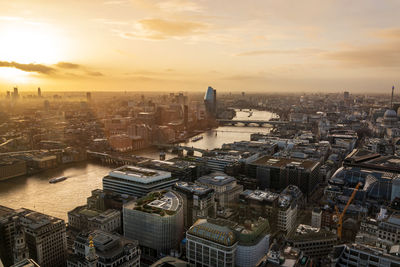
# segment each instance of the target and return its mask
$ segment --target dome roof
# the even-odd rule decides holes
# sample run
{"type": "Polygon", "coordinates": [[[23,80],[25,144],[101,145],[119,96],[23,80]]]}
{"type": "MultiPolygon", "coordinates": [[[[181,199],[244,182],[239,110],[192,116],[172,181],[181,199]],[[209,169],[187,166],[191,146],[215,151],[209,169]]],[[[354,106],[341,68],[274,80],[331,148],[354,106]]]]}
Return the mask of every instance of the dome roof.
{"type": "Polygon", "coordinates": [[[384,114],[384,118],[393,118],[393,117],[397,118],[397,113],[393,110],[389,109],[387,110],[386,110],[384,114]]]}

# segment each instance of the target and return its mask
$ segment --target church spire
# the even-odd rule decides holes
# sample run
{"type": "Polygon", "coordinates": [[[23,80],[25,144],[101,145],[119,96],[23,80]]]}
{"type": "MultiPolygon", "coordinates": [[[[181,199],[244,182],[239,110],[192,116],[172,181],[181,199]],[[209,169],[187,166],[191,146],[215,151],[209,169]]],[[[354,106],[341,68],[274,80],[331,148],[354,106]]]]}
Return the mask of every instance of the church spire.
{"type": "Polygon", "coordinates": [[[95,267],[97,265],[97,261],[98,257],[96,254],[95,246],[94,245],[93,238],[90,234],[89,239],[89,248],[86,255],[86,259],[89,267],[95,267]]]}

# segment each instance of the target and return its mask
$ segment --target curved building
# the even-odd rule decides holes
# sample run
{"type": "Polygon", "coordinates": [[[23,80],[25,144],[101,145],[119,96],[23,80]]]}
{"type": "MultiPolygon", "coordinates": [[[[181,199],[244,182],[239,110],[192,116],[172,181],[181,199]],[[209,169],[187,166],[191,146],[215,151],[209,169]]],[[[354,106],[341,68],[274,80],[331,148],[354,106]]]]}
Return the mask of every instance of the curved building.
{"type": "Polygon", "coordinates": [[[183,201],[181,196],[173,191],[164,191],[151,192],[146,196],[135,201],[125,204],[123,208],[123,213],[124,235],[133,240],[138,240],[141,247],[143,256],[147,255],[151,257],[156,258],[163,254],[169,254],[171,250],[177,249],[182,238],[183,234],[183,201]]]}
{"type": "Polygon", "coordinates": [[[237,239],[233,230],[227,225],[220,223],[216,224],[219,221],[209,222],[205,219],[199,219],[187,232],[187,258],[191,264],[198,266],[220,266],[229,267],[227,266],[235,267],[235,257],[237,246],[237,239]]]}
{"type": "Polygon", "coordinates": [[[216,97],[216,90],[209,86],[207,90],[204,98],[204,102],[206,110],[209,115],[214,116],[216,115],[217,108],[216,107],[217,102],[216,97]]]}
{"type": "Polygon", "coordinates": [[[269,247],[270,229],[268,220],[260,217],[258,220],[247,220],[242,223],[219,219],[199,219],[187,232],[187,258],[190,264],[197,266],[227,266],[248,267],[257,266],[267,252],[269,247]]]}

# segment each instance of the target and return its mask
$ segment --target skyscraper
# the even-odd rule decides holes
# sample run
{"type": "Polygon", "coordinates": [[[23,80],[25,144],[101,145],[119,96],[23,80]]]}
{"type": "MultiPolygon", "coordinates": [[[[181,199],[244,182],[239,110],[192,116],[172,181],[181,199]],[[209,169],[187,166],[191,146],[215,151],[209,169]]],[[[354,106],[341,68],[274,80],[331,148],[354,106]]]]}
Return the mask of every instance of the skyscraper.
{"type": "Polygon", "coordinates": [[[207,90],[204,98],[204,102],[208,115],[214,117],[216,116],[217,106],[216,107],[217,102],[216,97],[216,90],[209,86],[207,90]]]}
{"type": "Polygon", "coordinates": [[[14,99],[18,99],[19,97],[18,88],[16,87],[14,87],[13,96],[12,94],[13,98],[14,99]]]}
{"type": "Polygon", "coordinates": [[[38,91],[37,91],[39,99],[41,96],[41,89],[42,88],[38,87],[38,91]]]}

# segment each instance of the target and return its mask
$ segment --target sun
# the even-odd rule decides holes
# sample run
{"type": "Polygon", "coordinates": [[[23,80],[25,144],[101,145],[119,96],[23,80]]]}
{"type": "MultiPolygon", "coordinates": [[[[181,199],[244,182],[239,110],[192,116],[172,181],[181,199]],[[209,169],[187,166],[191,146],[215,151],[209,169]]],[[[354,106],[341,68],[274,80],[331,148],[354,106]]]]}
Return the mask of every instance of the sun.
{"type": "Polygon", "coordinates": [[[25,22],[6,22],[0,29],[0,35],[2,40],[0,43],[0,59],[3,61],[14,61],[20,63],[43,63],[47,64],[56,62],[60,59],[61,53],[62,45],[59,39],[57,31],[50,25],[41,23],[34,24],[25,22]]]}
{"type": "MultiPolygon", "coordinates": [[[[61,41],[60,34],[53,26],[45,23],[34,23],[23,20],[21,21],[6,21],[1,23],[0,30],[1,41],[0,44],[0,61],[15,62],[25,64],[33,63],[40,64],[53,64],[59,61],[62,56],[63,42],[61,41]]],[[[0,79],[10,81],[8,82],[24,83],[35,78],[36,74],[30,73],[7,67],[0,67],[0,79]]]]}

